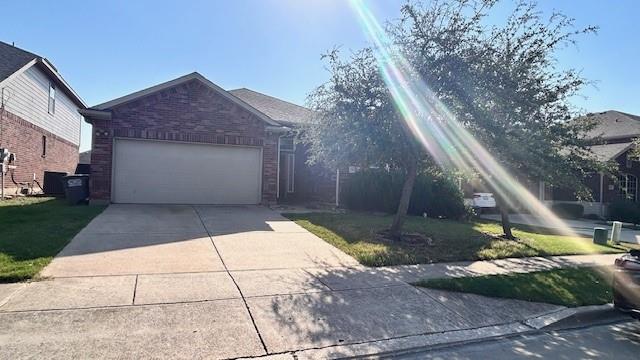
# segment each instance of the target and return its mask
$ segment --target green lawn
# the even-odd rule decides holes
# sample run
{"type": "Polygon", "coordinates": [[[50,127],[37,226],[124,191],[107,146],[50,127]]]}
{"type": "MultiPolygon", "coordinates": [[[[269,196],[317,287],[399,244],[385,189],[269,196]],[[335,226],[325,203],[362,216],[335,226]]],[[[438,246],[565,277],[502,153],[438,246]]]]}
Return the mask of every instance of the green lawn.
{"type": "Polygon", "coordinates": [[[361,263],[368,266],[380,266],[470,260],[482,260],[512,257],[544,256],[557,255],[624,252],[626,248],[622,246],[605,246],[592,244],[591,239],[539,233],[529,229],[515,227],[514,234],[519,241],[510,241],[497,238],[503,231],[498,223],[486,221],[461,222],[408,216],[404,229],[405,232],[421,233],[432,239],[431,245],[425,242],[411,243],[390,241],[377,236],[378,232],[389,227],[393,217],[363,213],[348,213],[344,214],[324,213],[306,213],[304,214],[284,214],[289,218],[313,233],[355,258],[361,263]]]}
{"type": "Polygon", "coordinates": [[[477,277],[426,280],[415,284],[424,287],[453,291],[473,293],[486,296],[517,299],[536,302],[542,302],[572,307],[590,305],[597,305],[612,302],[611,273],[604,268],[565,268],[524,274],[496,275],[477,277]]]}
{"type": "Polygon", "coordinates": [[[0,282],[14,282],[29,279],[36,275],[86,224],[103,210],[105,206],[70,206],[63,200],[41,197],[29,197],[0,201],[0,282]]]}

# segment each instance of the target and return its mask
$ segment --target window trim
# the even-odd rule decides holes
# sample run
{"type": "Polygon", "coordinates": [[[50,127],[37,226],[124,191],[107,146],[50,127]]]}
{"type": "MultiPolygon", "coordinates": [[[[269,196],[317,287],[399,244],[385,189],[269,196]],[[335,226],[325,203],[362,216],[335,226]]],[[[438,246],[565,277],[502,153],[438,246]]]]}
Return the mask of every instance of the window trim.
{"type": "Polygon", "coordinates": [[[618,183],[619,190],[617,194],[625,200],[631,200],[635,202],[638,198],[638,179],[635,175],[623,173],[618,178],[619,185],[618,183]],[[633,196],[629,198],[629,184],[633,184],[633,196]],[[628,180],[634,180],[631,182],[628,180]]]}
{"type": "Polygon", "coordinates": [[[287,168],[286,191],[288,193],[294,193],[295,191],[295,154],[293,153],[288,153],[286,154],[287,168]]]}
{"type": "Polygon", "coordinates": [[[48,113],[52,115],[56,114],[55,113],[56,98],[57,88],[53,82],[49,82],[48,103],[48,113]]]}

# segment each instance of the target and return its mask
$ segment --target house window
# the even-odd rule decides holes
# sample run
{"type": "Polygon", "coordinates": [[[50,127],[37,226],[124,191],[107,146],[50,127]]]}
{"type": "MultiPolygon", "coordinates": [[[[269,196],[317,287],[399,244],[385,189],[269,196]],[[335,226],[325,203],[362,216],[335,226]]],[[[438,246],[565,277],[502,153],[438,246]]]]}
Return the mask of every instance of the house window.
{"type": "Polygon", "coordinates": [[[43,158],[46,157],[47,140],[46,136],[42,136],[42,151],[41,155],[43,158]]]}
{"type": "Polygon", "coordinates": [[[288,193],[293,193],[294,191],[295,167],[295,156],[292,152],[291,154],[286,154],[287,172],[287,177],[286,188],[288,193]]]}
{"type": "Polygon", "coordinates": [[[628,174],[624,174],[619,176],[619,193],[620,197],[627,200],[636,201],[637,199],[637,179],[635,176],[628,174]]]}
{"type": "Polygon", "coordinates": [[[54,114],[55,110],[55,104],[56,88],[54,84],[50,83],[49,89],[48,106],[48,111],[50,114],[54,114]]]}

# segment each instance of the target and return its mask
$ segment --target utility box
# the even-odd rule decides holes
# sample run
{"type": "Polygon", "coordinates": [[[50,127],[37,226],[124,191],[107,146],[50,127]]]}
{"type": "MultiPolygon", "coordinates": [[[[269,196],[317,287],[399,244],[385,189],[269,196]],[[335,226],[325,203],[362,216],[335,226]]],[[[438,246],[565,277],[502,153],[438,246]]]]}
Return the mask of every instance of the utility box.
{"type": "Polygon", "coordinates": [[[63,177],[63,180],[65,195],[69,204],[71,205],[75,205],[87,202],[89,195],[89,176],[85,175],[71,175],[63,177]]]}
{"type": "Polygon", "coordinates": [[[618,244],[620,243],[620,239],[622,227],[622,222],[618,221],[614,221],[612,225],[611,240],[612,244],[618,244]]]}
{"type": "Polygon", "coordinates": [[[593,241],[593,243],[602,245],[607,244],[608,236],[608,231],[606,228],[602,228],[598,227],[599,228],[594,228],[593,241]]]}

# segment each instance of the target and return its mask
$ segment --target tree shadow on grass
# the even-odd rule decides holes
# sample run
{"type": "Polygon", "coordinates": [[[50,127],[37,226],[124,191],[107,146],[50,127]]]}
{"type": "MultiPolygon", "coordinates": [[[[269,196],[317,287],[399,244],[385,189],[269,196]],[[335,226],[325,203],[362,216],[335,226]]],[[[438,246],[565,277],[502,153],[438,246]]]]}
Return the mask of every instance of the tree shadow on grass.
{"type": "MultiPolygon", "coordinates": [[[[308,230],[357,259],[363,265],[376,267],[383,266],[423,264],[442,262],[486,260],[503,258],[557,255],[557,252],[547,251],[534,240],[525,237],[515,240],[503,239],[496,235],[479,230],[476,222],[464,222],[436,219],[426,219],[419,217],[407,217],[405,232],[422,234],[428,241],[418,242],[391,241],[380,236],[380,232],[388,228],[392,220],[391,216],[375,215],[364,213],[333,214],[329,213],[306,213],[304,214],[284,214],[289,218],[296,221],[308,230]]],[[[574,254],[589,253],[576,248],[574,254]]],[[[573,252],[569,251],[562,254],[570,254],[573,252]]],[[[623,248],[611,248],[618,250],[623,248]]]]}

